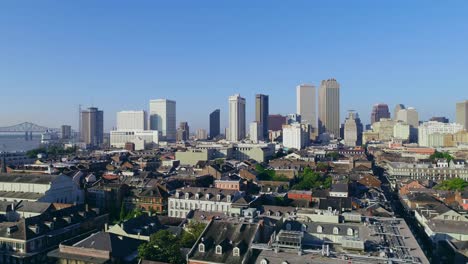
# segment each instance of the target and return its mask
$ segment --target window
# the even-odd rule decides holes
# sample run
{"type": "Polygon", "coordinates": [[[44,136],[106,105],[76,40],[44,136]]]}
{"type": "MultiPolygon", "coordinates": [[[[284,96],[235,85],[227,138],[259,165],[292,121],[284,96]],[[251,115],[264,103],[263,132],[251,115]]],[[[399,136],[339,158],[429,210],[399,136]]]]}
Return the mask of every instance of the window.
{"type": "Polygon", "coordinates": [[[227,195],[227,202],[231,202],[231,195],[227,195]]]}
{"type": "Polygon", "coordinates": [[[233,250],[233,256],[240,256],[240,249],[237,247],[236,246],[233,250]]]}
{"type": "Polygon", "coordinates": [[[219,193],[217,196],[217,200],[220,201],[221,199],[221,195],[219,193]]]}
{"type": "Polygon", "coordinates": [[[291,229],[291,224],[289,223],[287,225],[286,223],[286,228],[289,232],[291,229]]]}
{"type": "Polygon", "coordinates": [[[268,264],[268,261],[266,259],[262,259],[260,263],[261,264],[268,264]]]}
{"type": "Polygon", "coordinates": [[[195,196],[196,199],[199,199],[199,195],[198,192],[195,196]]]}
{"type": "Polygon", "coordinates": [[[323,227],[319,225],[318,227],[317,225],[317,233],[322,233],[323,231],[323,227]]]}
{"type": "Polygon", "coordinates": [[[185,199],[189,199],[189,193],[185,193],[185,199]]]}
{"type": "Polygon", "coordinates": [[[220,245],[216,246],[216,254],[220,254],[218,255],[222,254],[222,247],[223,246],[220,245]]]}
{"type": "Polygon", "coordinates": [[[347,235],[349,236],[353,236],[354,232],[353,233],[353,229],[349,228],[347,230],[347,235]]]}
{"type": "Polygon", "coordinates": [[[199,246],[199,252],[204,253],[205,251],[205,245],[202,243],[200,243],[199,246]]]}
{"type": "Polygon", "coordinates": [[[333,230],[333,234],[337,235],[339,232],[339,228],[338,227],[334,227],[333,230]]]}

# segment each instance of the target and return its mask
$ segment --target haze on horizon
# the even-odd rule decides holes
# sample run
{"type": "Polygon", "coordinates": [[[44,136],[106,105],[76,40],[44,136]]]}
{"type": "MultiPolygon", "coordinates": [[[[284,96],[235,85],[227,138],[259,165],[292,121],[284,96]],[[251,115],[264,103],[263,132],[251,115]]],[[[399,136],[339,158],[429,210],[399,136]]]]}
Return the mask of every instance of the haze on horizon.
{"type": "Polygon", "coordinates": [[[388,103],[391,113],[396,103],[416,107],[422,120],[435,116],[446,116],[453,122],[456,102],[467,99],[468,75],[468,34],[468,1],[297,1],[293,2],[277,1],[172,1],[168,3],[160,1],[4,1],[0,3],[0,126],[13,125],[27,121],[50,127],[70,124],[76,129],[78,121],[78,105],[85,107],[95,105],[104,111],[106,132],[115,126],[116,111],[147,109],[150,99],[167,98],[177,101],[177,122],[188,121],[193,132],[198,128],[208,128],[208,114],[215,109],[221,108],[222,128],[227,124],[228,96],[239,92],[247,101],[247,122],[254,118],[254,94],[261,93],[270,95],[270,113],[288,114],[296,111],[295,85],[310,82],[318,87],[322,79],[336,78],[341,85],[341,120],[345,118],[346,111],[352,109],[357,111],[364,123],[368,123],[373,103],[388,103]]]}

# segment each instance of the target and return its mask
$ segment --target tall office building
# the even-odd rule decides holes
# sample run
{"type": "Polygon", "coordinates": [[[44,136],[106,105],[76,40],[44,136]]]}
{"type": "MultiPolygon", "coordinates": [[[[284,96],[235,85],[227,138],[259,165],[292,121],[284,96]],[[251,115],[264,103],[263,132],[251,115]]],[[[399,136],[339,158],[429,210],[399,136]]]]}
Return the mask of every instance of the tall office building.
{"type": "Polygon", "coordinates": [[[268,127],[269,105],[269,95],[258,94],[257,93],[255,103],[256,101],[256,116],[255,120],[259,125],[261,129],[261,138],[266,139],[268,139],[268,127]]]}
{"type": "Polygon", "coordinates": [[[463,126],[464,130],[467,130],[468,132],[468,100],[465,100],[465,101],[457,103],[456,106],[456,123],[460,124],[463,126]]]}
{"type": "Polygon", "coordinates": [[[338,82],[334,79],[322,80],[319,92],[319,98],[318,102],[319,106],[319,121],[318,119],[319,134],[327,132],[333,134],[337,137],[340,135],[340,86],[338,82]]]}
{"type": "Polygon", "coordinates": [[[399,110],[397,113],[396,121],[401,121],[409,125],[410,125],[410,142],[416,142],[418,139],[419,116],[419,115],[415,108],[411,107],[407,107],[409,108],[399,110]]]}
{"type": "Polygon", "coordinates": [[[296,112],[301,116],[301,122],[307,123],[311,125],[312,129],[315,131],[317,127],[316,110],[316,90],[315,86],[306,84],[301,84],[296,87],[296,96],[297,102],[296,106],[297,108],[296,112]]]}
{"type": "Polygon", "coordinates": [[[87,145],[94,147],[100,146],[103,142],[103,121],[104,123],[103,116],[103,111],[95,107],[91,107],[86,110],[81,110],[81,125],[80,129],[81,141],[87,145]]]}
{"type": "Polygon", "coordinates": [[[246,128],[246,118],[245,113],[246,103],[245,99],[238,94],[229,97],[229,122],[228,141],[240,141],[245,138],[246,128]]]}
{"type": "Polygon", "coordinates": [[[207,136],[207,132],[206,129],[198,129],[196,133],[196,136],[198,140],[206,140],[208,135],[207,136]]]}
{"type": "Polygon", "coordinates": [[[176,102],[171,100],[163,99],[157,99],[155,100],[151,100],[149,110],[150,130],[156,130],[160,131],[163,138],[168,141],[172,141],[176,140],[176,102]]]}
{"type": "Polygon", "coordinates": [[[139,111],[123,111],[117,112],[117,130],[146,130],[147,128],[146,124],[147,122],[147,115],[145,111],[141,110],[139,111]]]}
{"type": "Polygon", "coordinates": [[[218,137],[220,134],[220,111],[219,109],[215,109],[209,116],[209,133],[210,139],[212,139],[218,137]]]}
{"type": "Polygon", "coordinates": [[[273,115],[269,115],[268,118],[269,119],[268,124],[268,130],[275,131],[280,131],[282,130],[282,126],[287,123],[287,117],[277,114],[273,115]]]}
{"type": "Polygon", "coordinates": [[[190,136],[189,126],[187,122],[180,122],[179,127],[177,131],[177,141],[188,141],[190,136]]]}
{"type": "Polygon", "coordinates": [[[310,125],[306,123],[300,124],[302,123],[295,123],[288,125],[283,125],[282,129],[283,137],[283,146],[286,148],[293,148],[299,150],[309,145],[310,141],[309,134],[310,136],[310,125]]]}
{"type": "Polygon", "coordinates": [[[389,109],[387,104],[375,104],[373,107],[371,114],[371,124],[374,124],[375,122],[379,122],[381,118],[390,118],[390,114],[389,109]]]}
{"type": "Polygon", "coordinates": [[[256,121],[254,121],[250,123],[250,127],[249,132],[250,130],[249,136],[250,140],[254,143],[257,143],[264,138],[263,137],[261,134],[262,132],[262,128],[260,123],[256,121]]]}
{"type": "Polygon", "coordinates": [[[401,109],[402,110],[407,108],[402,104],[397,104],[394,109],[393,119],[396,121],[398,117],[398,113],[401,109]]]}
{"type": "Polygon", "coordinates": [[[71,139],[72,137],[71,126],[69,125],[62,125],[61,128],[61,138],[64,139],[71,139]]]}
{"type": "Polygon", "coordinates": [[[344,141],[346,146],[354,147],[355,146],[359,146],[362,144],[362,140],[363,126],[357,113],[353,111],[350,111],[344,123],[344,141]]]}

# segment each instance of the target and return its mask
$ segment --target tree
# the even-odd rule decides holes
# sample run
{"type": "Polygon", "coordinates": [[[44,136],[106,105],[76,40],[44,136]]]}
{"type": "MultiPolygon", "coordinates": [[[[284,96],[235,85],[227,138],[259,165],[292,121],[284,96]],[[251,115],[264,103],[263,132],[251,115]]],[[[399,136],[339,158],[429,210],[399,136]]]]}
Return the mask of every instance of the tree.
{"type": "Polygon", "coordinates": [[[467,186],[468,188],[468,182],[460,178],[452,178],[454,179],[446,180],[434,187],[436,188],[434,189],[456,191],[454,190],[463,191],[467,186]]]}
{"type": "Polygon", "coordinates": [[[181,241],[181,246],[184,247],[189,248],[193,246],[193,245],[200,236],[204,230],[206,226],[207,225],[201,222],[191,221],[186,227],[182,234],[181,241]]]}
{"type": "Polygon", "coordinates": [[[150,242],[143,244],[138,247],[138,254],[141,259],[149,260],[154,261],[166,262],[176,264],[180,264],[184,263],[184,259],[180,251],[180,243],[179,238],[169,231],[167,230],[161,230],[150,236],[150,242]]]}
{"type": "Polygon", "coordinates": [[[327,176],[321,176],[320,173],[313,171],[310,167],[306,167],[302,173],[300,174],[298,183],[294,184],[292,188],[298,190],[306,190],[322,188],[329,188],[331,185],[331,177],[327,176]]]}
{"type": "Polygon", "coordinates": [[[447,152],[440,152],[436,151],[429,157],[430,159],[430,160],[434,161],[438,159],[445,159],[449,162],[455,158],[452,156],[447,152]]]}

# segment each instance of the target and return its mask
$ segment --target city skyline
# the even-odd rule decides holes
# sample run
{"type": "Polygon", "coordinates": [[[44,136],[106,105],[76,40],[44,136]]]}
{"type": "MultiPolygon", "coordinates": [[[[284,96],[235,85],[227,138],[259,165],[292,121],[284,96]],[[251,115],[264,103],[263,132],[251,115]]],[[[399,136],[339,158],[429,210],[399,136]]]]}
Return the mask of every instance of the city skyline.
{"type": "Polygon", "coordinates": [[[23,6],[13,3],[2,3],[0,10],[2,36],[9,41],[0,41],[0,84],[3,102],[0,106],[0,126],[7,126],[29,121],[45,126],[59,128],[64,123],[78,129],[78,105],[95,106],[104,111],[104,130],[108,131],[116,125],[116,113],[120,111],[143,109],[148,111],[147,102],[153,98],[170,98],[178,102],[176,122],[187,121],[194,130],[209,127],[207,115],[214,109],[221,109],[221,130],[227,127],[228,107],[224,100],[229,96],[240,92],[246,99],[246,124],[255,119],[255,94],[269,94],[270,114],[284,114],[295,113],[296,106],[295,87],[301,83],[309,83],[318,87],[322,79],[335,78],[341,83],[341,124],[349,109],[355,109],[368,125],[372,105],[385,102],[391,110],[398,102],[418,109],[422,121],[434,116],[445,116],[455,121],[455,104],[465,99],[463,93],[468,83],[464,73],[468,67],[468,55],[464,52],[468,39],[458,32],[466,32],[466,23],[462,23],[467,3],[404,3],[404,8],[397,8],[397,4],[382,3],[378,5],[368,1],[332,3],[298,3],[285,7],[277,2],[269,2],[269,6],[247,2],[198,6],[192,3],[182,9],[178,5],[144,2],[137,6],[123,3],[81,2],[82,12],[76,14],[77,3],[51,3],[46,2],[23,6]],[[336,15],[333,21],[324,20],[331,11],[336,15]],[[175,21],[172,17],[177,13],[182,18],[175,21]],[[320,42],[322,38],[327,38],[327,46],[320,42]]]}

